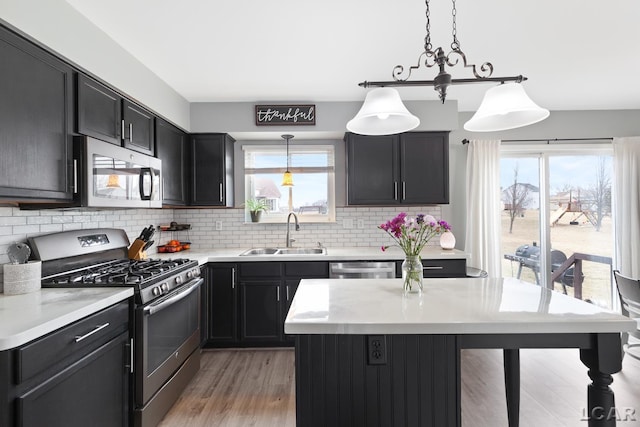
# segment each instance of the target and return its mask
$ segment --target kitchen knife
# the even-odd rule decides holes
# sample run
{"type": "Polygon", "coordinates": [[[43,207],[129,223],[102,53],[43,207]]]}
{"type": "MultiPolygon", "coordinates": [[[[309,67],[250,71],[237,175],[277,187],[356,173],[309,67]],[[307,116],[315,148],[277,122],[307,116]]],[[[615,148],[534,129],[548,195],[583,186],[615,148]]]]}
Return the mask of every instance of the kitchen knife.
{"type": "Polygon", "coordinates": [[[138,238],[139,240],[143,240],[143,241],[145,240],[145,236],[148,230],[148,229],[146,226],[142,231],[138,238]]]}
{"type": "Polygon", "coordinates": [[[153,245],[154,241],[155,240],[149,240],[144,246],[142,250],[142,251],[146,251],[147,249],[153,245]]]}

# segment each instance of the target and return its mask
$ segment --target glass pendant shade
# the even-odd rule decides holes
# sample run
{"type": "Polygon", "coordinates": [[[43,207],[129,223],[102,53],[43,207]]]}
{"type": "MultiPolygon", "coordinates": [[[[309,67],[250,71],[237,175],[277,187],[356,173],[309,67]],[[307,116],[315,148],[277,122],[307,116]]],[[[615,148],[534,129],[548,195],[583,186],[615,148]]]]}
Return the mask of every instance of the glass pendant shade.
{"type": "Polygon", "coordinates": [[[292,173],[288,170],[283,174],[283,178],[281,186],[290,187],[294,186],[293,181],[292,173]]]}
{"type": "Polygon", "coordinates": [[[121,188],[119,184],[119,179],[118,175],[113,174],[108,176],[108,181],[106,187],[109,188],[121,188]]]}
{"type": "Polygon", "coordinates": [[[529,98],[521,84],[517,83],[507,83],[493,87],[486,92],[479,108],[472,118],[464,124],[464,130],[478,132],[487,132],[507,130],[534,124],[547,118],[550,114],[549,110],[540,107],[529,98]]]}
{"type": "Polygon", "coordinates": [[[371,90],[366,96],[365,100],[361,108],[355,117],[347,123],[346,127],[351,132],[364,135],[383,135],[394,134],[409,131],[415,128],[420,124],[420,120],[409,112],[402,102],[398,91],[392,88],[383,87],[371,90]]]}

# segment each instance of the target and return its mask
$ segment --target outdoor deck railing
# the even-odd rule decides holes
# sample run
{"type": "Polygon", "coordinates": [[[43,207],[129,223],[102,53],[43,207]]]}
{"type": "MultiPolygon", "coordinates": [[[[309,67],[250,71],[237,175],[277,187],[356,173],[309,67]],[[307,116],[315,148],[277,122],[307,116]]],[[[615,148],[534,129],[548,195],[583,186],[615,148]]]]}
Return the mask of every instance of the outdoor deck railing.
{"type": "Polygon", "coordinates": [[[579,253],[574,253],[556,269],[552,272],[551,279],[551,285],[564,274],[569,268],[574,267],[573,276],[574,297],[582,300],[582,283],[583,279],[582,268],[582,261],[590,261],[609,265],[611,275],[612,258],[603,256],[579,253]]]}

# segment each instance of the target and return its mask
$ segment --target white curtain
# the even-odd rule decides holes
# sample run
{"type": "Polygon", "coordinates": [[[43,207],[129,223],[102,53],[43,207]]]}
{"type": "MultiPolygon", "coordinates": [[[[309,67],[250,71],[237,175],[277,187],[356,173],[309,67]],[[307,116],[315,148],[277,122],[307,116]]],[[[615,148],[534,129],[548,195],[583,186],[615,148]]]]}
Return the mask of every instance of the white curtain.
{"type": "Polygon", "coordinates": [[[614,172],[615,180],[614,185],[615,239],[615,264],[622,274],[635,278],[640,278],[640,137],[628,137],[626,138],[614,138],[613,142],[614,154],[614,172]]]}
{"type": "Polygon", "coordinates": [[[500,249],[501,226],[500,195],[500,140],[470,140],[467,157],[466,194],[467,205],[465,250],[468,254],[468,265],[487,271],[489,277],[502,277],[500,249]]]}

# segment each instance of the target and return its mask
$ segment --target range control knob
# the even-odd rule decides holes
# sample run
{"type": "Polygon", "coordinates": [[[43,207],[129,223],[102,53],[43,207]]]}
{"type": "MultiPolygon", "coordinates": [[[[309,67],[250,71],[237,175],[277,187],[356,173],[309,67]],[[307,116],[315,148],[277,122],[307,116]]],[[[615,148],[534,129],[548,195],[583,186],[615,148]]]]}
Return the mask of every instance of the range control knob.
{"type": "Polygon", "coordinates": [[[152,290],[152,294],[155,296],[159,296],[161,293],[161,291],[159,287],[154,287],[152,290]]]}
{"type": "Polygon", "coordinates": [[[195,277],[199,277],[201,273],[200,274],[200,270],[199,268],[195,268],[193,271],[193,276],[195,277]]]}
{"type": "Polygon", "coordinates": [[[180,284],[184,281],[183,280],[182,276],[177,276],[175,279],[175,283],[179,285],[180,284]]]}
{"type": "Polygon", "coordinates": [[[167,283],[165,282],[160,285],[161,290],[166,293],[167,292],[169,291],[169,287],[167,283]]]}
{"type": "Polygon", "coordinates": [[[192,271],[188,271],[186,274],[186,276],[188,279],[192,279],[193,277],[193,273],[192,271]]]}

